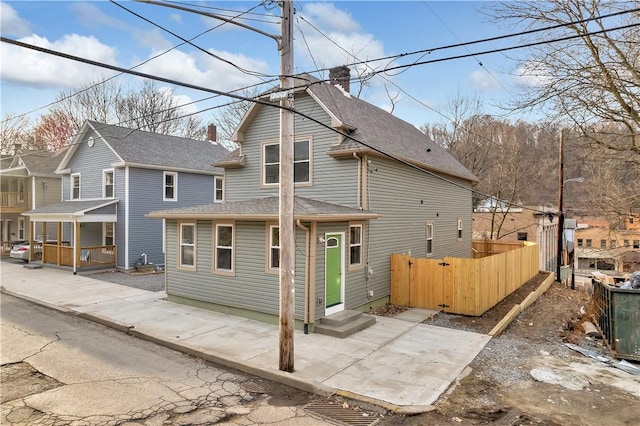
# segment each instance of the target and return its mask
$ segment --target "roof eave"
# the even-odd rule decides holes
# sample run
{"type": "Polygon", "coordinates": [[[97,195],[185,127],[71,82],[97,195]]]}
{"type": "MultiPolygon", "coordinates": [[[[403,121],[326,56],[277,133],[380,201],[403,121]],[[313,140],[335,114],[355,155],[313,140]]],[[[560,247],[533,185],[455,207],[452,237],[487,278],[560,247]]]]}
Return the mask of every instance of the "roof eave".
{"type": "MultiPolygon", "coordinates": [[[[211,219],[220,220],[268,221],[278,220],[278,213],[268,214],[208,213],[175,213],[169,212],[157,211],[146,214],[145,217],[152,218],[187,220],[207,220],[211,219]]],[[[343,214],[294,214],[294,219],[310,222],[331,222],[355,220],[372,220],[380,218],[381,215],[374,213],[366,213],[343,214]]]]}

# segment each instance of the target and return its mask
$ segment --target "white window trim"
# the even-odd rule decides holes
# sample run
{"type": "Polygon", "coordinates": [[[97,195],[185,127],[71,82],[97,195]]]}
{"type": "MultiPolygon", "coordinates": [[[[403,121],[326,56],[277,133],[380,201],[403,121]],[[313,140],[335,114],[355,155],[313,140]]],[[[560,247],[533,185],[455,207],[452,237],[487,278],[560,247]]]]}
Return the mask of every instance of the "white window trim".
{"type": "Polygon", "coordinates": [[[77,200],[81,199],[82,196],[81,191],[81,185],[82,181],[81,177],[81,173],[72,173],[70,176],[70,195],[69,199],[72,200],[77,200]],[[76,176],[78,179],[78,197],[74,199],[74,182],[76,176]]]}
{"type": "Polygon", "coordinates": [[[426,242],[425,251],[426,257],[433,257],[434,239],[434,224],[431,222],[427,222],[426,225],[426,242]],[[431,251],[429,251],[429,240],[431,243],[431,251]]]}
{"type": "MultiPolygon", "coordinates": [[[[277,246],[273,246],[272,237],[272,228],[279,228],[279,225],[276,223],[267,223],[266,226],[266,252],[265,256],[266,262],[266,272],[275,274],[279,273],[280,268],[272,268],[272,248],[277,246]]],[[[280,246],[278,244],[278,250],[280,250],[280,246]]]]}
{"type": "Polygon", "coordinates": [[[214,176],[214,203],[220,203],[224,202],[224,177],[222,176],[214,176]],[[220,189],[222,197],[218,200],[218,192],[220,189]]]}
{"type": "MultiPolygon", "coordinates": [[[[197,224],[194,222],[178,222],[177,245],[178,249],[177,254],[177,269],[189,271],[196,271],[197,261],[197,224]],[[183,227],[192,225],[193,229],[193,237],[194,241],[192,245],[193,247],[193,265],[182,264],[182,249],[183,245],[182,241],[183,227]]],[[[184,246],[192,246],[187,244],[184,246]]]]}
{"type": "Polygon", "coordinates": [[[25,224],[25,218],[21,217],[19,218],[18,219],[18,239],[20,240],[24,240],[25,238],[26,233],[25,224]]]}
{"type": "Polygon", "coordinates": [[[163,174],[162,188],[163,194],[163,201],[169,201],[174,202],[178,201],[178,172],[170,172],[164,171],[163,174]],[[166,191],[167,187],[166,182],[166,176],[170,175],[173,176],[173,192],[174,198],[166,198],[166,191]]]}
{"type": "MultiPolygon", "coordinates": [[[[304,142],[308,142],[308,154],[309,152],[308,160],[303,160],[309,164],[309,172],[308,181],[302,182],[294,182],[294,185],[298,187],[308,186],[312,186],[313,178],[313,142],[312,137],[308,136],[309,137],[301,137],[296,139],[294,143],[304,142]]],[[[265,169],[265,146],[279,145],[279,141],[264,141],[261,146],[260,171],[260,183],[261,187],[268,188],[279,187],[279,175],[277,183],[266,183],[265,180],[266,176],[265,169]]],[[[278,164],[278,168],[280,165],[280,159],[278,155],[278,163],[270,163],[271,165],[278,164]]],[[[295,168],[295,163],[299,163],[303,161],[293,161],[295,168]]]]}
{"type": "Polygon", "coordinates": [[[115,245],[115,223],[113,222],[103,222],[102,225],[102,245],[106,246],[107,244],[106,242],[107,224],[110,223],[112,224],[112,233],[113,245],[115,245]]]}
{"type": "Polygon", "coordinates": [[[212,268],[214,274],[231,276],[235,276],[235,256],[236,252],[235,231],[236,231],[234,222],[230,223],[213,223],[213,239],[212,268]],[[231,227],[232,231],[231,245],[230,247],[224,246],[219,246],[222,248],[230,248],[231,252],[231,269],[218,269],[217,264],[217,249],[219,248],[218,243],[218,229],[221,227],[231,227]]]}
{"type": "Polygon", "coordinates": [[[348,269],[349,271],[361,269],[364,267],[365,249],[364,238],[365,240],[365,231],[363,222],[349,222],[348,245],[348,254],[349,262],[348,269]],[[352,244],[351,237],[351,227],[356,227],[360,228],[360,243],[356,244],[352,244]],[[351,254],[351,248],[354,246],[360,246],[360,258],[359,263],[352,263],[351,254]]]}
{"type": "Polygon", "coordinates": [[[462,241],[463,239],[463,220],[460,218],[458,218],[457,221],[457,233],[458,241],[462,241]]]}
{"type": "Polygon", "coordinates": [[[105,198],[115,198],[115,171],[112,167],[111,169],[103,169],[102,180],[102,197],[105,198]],[[112,173],[112,195],[109,197],[107,197],[106,192],[106,177],[108,173],[112,173]]]}

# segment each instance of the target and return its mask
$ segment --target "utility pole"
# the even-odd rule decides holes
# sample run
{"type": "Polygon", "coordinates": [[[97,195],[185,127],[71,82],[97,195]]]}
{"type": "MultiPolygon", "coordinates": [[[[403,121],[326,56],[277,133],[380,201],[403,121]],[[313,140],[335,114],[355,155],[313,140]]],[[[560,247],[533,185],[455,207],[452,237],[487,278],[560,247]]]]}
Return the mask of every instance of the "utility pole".
{"type": "Polygon", "coordinates": [[[557,258],[556,273],[557,281],[561,283],[561,271],[563,247],[564,225],[563,198],[564,176],[564,154],[563,149],[564,131],[561,129],[559,145],[559,202],[558,204],[559,214],[557,250],[557,258]]]}
{"type": "Polygon", "coordinates": [[[280,264],[279,282],[280,286],[279,345],[279,370],[289,372],[294,372],[294,298],[295,251],[294,194],[294,176],[293,161],[294,147],[293,84],[293,5],[291,0],[284,0],[282,4],[281,41],[279,45],[281,60],[280,88],[286,96],[280,100],[280,127],[279,204],[280,264]]]}

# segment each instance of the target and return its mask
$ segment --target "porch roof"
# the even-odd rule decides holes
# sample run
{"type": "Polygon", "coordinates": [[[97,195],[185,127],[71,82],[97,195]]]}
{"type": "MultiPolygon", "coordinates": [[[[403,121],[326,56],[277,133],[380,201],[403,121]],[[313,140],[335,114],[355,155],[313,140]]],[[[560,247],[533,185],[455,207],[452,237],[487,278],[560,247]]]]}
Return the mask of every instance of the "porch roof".
{"type": "MultiPolygon", "coordinates": [[[[180,219],[233,219],[257,221],[278,220],[279,216],[279,197],[268,197],[228,203],[219,203],[150,212],[147,216],[151,218],[180,219]]],[[[299,220],[324,222],[378,219],[380,215],[372,212],[300,197],[294,197],[294,218],[299,220]]]]}
{"type": "Polygon", "coordinates": [[[38,221],[51,222],[55,221],[66,222],[116,222],[116,208],[115,204],[118,203],[119,199],[110,199],[108,200],[101,199],[97,200],[74,200],[50,205],[22,213],[22,215],[29,216],[32,221],[38,221]],[[96,212],[96,210],[114,205],[112,209],[106,209],[106,211],[96,212]]]}

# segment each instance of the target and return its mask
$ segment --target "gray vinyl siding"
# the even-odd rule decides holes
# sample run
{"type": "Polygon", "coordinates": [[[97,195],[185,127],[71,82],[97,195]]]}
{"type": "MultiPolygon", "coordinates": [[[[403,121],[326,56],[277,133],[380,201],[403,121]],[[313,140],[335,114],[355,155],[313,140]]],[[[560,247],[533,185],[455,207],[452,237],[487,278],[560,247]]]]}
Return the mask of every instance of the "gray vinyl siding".
{"type": "Polygon", "coordinates": [[[81,226],[80,238],[81,240],[81,247],[86,247],[97,246],[102,245],[102,228],[103,226],[101,222],[90,222],[86,223],[82,223],[81,226]]]}
{"type": "Polygon", "coordinates": [[[147,261],[156,264],[164,264],[164,255],[162,251],[162,220],[146,218],[145,215],[151,211],[213,203],[214,197],[214,176],[194,174],[183,172],[178,173],[177,201],[163,201],[164,182],[162,170],[129,168],[129,247],[128,264],[131,268],[135,262],[144,252],[147,256],[147,261]]]}
{"type": "MultiPolygon", "coordinates": [[[[410,253],[414,257],[426,257],[426,223],[431,221],[434,225],[433,258],[441,258],[445,256],[471,258],[471,228],[472,198],[469,183],[457,182],[464,187],[457,186],[426,173],[402,165],[394,161],[377,158],[371,158],[372,167],[369,173],[369,209],[383,216],[379,219],[370,221],[369,240],[365,251],[368,255],[369,263],[374,272],[370,280],[370,290],[374,290],[374,298],[390,295],[390,253],[410,253]],[[458,241],[457,228],[457,218],[463,219],[463,238],[458,241]]],[[[367,302],[366,293],[356,294],[355,305],[361,305],[367,302]]],[[[446,177],[450,181],[455,179],[446,177]]]]}
{"type": "MultiPolygon", "coordinates": [[[[174,220],[167,220],[167,258],[171,260],[165,266],[167,294],[210,303],[251,310],[272,315],[279,315],[279,274],[265,273],[266,261],[265,222],[235,222],[235,276],[220,275],[213,273],[213,235],[215,222],[205,220],[197,222],[196,272],[177,269],[178,253],[178,222],[174,220]]],[[[303,319],[304,308],[305,246],[306,237],[305,232],[297,230],[296,242],[295,318],[303,319]]]]}
{"type": "MultiPolygon", "coordinates": [[[[327,154],[328,150],[339,141],[337,134],[314,122],[296,115],[294,120],[296,140],[310,136],[312,141],[312,186],[296,185],[295,195],[351,207],[357,207],[357,183],[358,161],[352,158],[337,160],[327,154]]],[[[226,202],[237,201],[278,195],[278,188],[261,188],[261,152],[262,142],[277,142],[279,138],[279,109],[262,106],[244,134],[245,141],[242,145],[242,151],[245,156],[245,168],[226,170],[226,202]]],[[[331,124],[330,117],[307,95],[296,97],[296,109],[329,125],[331,124]]]]}
{"type": "MultiPolygon", "coordinates": [[[[80,195],[82,199],[91,199],[102,198],[102,188],[103,170],[113,168],[111,164],[120,160],[102,139],[97,137],[94,132],[89,132],[83,140],[79,144],[67,167],[71,173],[81,173],[81,182],[80,195]],[[95,143],[93,147],[89,147],[86,141],[91,136],[95,137],[95,143]]],[[[70,175],[65,175],[65,200],[70,199],[70,175]]]]}
{"type": "Polygon", "coordinates": [[[58,177],[32,177],[35,181],[35,204],[33,208],[38,208],[61,202],[61,185],[62,179],[58,177]]]}

